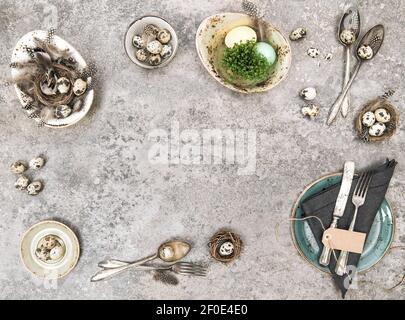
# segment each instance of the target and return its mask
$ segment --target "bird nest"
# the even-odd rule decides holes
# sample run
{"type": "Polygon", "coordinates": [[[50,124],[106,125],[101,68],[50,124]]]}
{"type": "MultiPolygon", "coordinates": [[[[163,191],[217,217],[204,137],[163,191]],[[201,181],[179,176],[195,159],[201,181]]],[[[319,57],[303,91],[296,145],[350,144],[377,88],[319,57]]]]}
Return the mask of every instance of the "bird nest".
{"type": "Polygon", "coordinates": [[[213,236],[208,244],[211,256],[216,260],[225,263],[229,263],[237,259],[240,255],[242,248],[242,241],[240,237],[236,234],[227,230],[223,230],[218,232],[213,236]],[[227,243],[231,243],[233,245],[233,249],[232,253],[225,255],[221,254],[220,250],[222,246],[227,243]]]}
{"type": "Polygon", "coordinates": [[[381,142],[390,139],[395,133],[399,124],[399,111],[386,99],[382,97],[378,97],[365,105],[362,110],[357,117],[355,126],[359,136],[363,141],[368,142],[381,142]],[[364,114],[370,111],[374,112],[379,108],[386,109],[391,116],[390,122],[386,124],[386,130],[382,136],[378,137],[370,136],[367,127],[363,125],[362,121],[364,114]]]}

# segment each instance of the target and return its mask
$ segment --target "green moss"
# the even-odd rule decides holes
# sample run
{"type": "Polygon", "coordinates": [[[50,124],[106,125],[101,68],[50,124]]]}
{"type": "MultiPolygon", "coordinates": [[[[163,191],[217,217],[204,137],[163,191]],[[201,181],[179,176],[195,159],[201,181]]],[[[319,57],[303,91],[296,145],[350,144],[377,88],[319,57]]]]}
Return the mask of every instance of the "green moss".
{"type": "Polygon", "coordinates": [[[248,41],[248,42],[237,44],[230,48],[226,48],[221,62],[223,67],[231,77],[235,79],[239,78],[250,81],[255,82],[265,81],[268,77],[271,69],[271,66],[265,57],[255,51],[255,41],[248,41]]]}

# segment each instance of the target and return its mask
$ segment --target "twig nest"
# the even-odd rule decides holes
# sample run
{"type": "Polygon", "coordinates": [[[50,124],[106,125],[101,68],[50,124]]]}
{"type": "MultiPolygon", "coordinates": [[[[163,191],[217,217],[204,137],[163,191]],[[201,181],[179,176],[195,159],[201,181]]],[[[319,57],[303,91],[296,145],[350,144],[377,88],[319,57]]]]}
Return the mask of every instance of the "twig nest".
{"type": "Polygon", "coordinates": [[[211,256],[216,260],[225,263],[229,263],[237,259],[240,255],[242,248],[242,242],[239,236],[232,232],[224,230],[226,231],[219,231],[213,236],[208,244],[211,256]]]}
{"type": "Polygon", "coordinates": [[[29,178],[28,178],[24,175],[20,175],[22,176],[19,176],[15,183],[15,188],[19,190],[25,190],[29,184],[30,182],[29,178]]]}
{"type": "Polygon", "coordinates": [[[300,93],[300,95],[304,100],[311,101],[315,99],[317,95],[317,90],[314,88],[312,87],[311,87],[303,89],[300,93]]]}
{"type": "Polygon", "coordinates": [[[307,34],[307,30],[304,28],[300,27],[292,31],[289,37],[290,37],[290,40],[295,41],[301,40],[301,39],[305,38],[307,34]]]}
{"type": "Polygon", "coordinates": [[[73,87],[73,91],[76,96],[78,96],[82,95],[86,92],[87,88],[87,82],[79,78],[80,79],[75,80],[73,87]]]}
{"type": "Polygon", "coordinates": [[[368,60],[372,59],[374,55],[373,49],[369,46],[368,45],[364,45],[360,47],[357,52],[358,55],[361,59],[368,60]]]}
{"type": "Polygon", "coordinates": [[[42,183],[39,181],[35,181],[31,183],[27,186],[27,193],[30,195],[37,195],[42,191],[43,187],[42,183]]]}
{"type": "Polygon", "coordinates": [[[12,163],[10,167],[10,171],[13,173],[18,174],[20,174],[26,171],[27,169],[27,168],[26,164],[22,161],[17,161],[13,163],[12,163]]]}
{"type": "Polygon", "coordinates": [[[366,104],[358,116],[356,122],[356,129],[360,138],[367,142],[380,142],[389,139],[394,135],[399,124],[399,112],[386,98],[379,97],[366,104]]]}
{"type": "Polygon", "coordinates": [[[66,77],[62,77],[57,80],[56,85],[58,92],[62,94],[66,94],[69,92],[71,85],[70,81],[66,77]]]}
{"type": "Polygon", "coordinates": [[[159,31],[157,35],[157,39],[160,43],[165,44],[169,43],[171,39],[171,34],[167,29],[163,29],[159,31]]]}
{"type": "Polygon", "coordinates": [[[55,110],[54,114],[56,118],[60,119],[68,117],[72,112],[72,108],[68,105],[60,105],[56,107],[55,110]]]}
{"type": "Polygon", "coordinates": [[[42,168],[43,167],[45,163],[45,159],[41,157],[37,157],[31,160],[30,160],[29,164],[30,168],[35,169],[33,170],[38,170],[42,168]]]}

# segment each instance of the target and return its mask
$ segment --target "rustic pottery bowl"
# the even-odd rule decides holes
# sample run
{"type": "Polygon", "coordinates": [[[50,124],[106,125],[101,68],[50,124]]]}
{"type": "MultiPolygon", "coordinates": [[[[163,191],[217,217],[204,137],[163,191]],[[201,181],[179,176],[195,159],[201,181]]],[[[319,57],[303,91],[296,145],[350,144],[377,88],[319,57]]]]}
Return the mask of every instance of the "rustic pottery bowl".
{"type": "Polygon", "coordinates": [[[124,41],[124,45],[126,53],[130,60],[134,63],[140,67],[147,69],[154,69],[158,68],[163,67],[169,64],[174,57],[177,51],[178,47],[178,40],[176,32],[173,28],[167,21],[162,18],[155,16],[143,16],[130,24],[125,35],[124,41]],[[171,34],[172,38],[170,42],[169,42],[172,47],[172,54],[167,58],[162,61],[159,65],[154,66],[147,64],[149,63],[139,61],[135,56],[136,48],[132,44],[132,40],[135,35],[143,33],[144,29],[148,24],[152,24],[156,26],[161,29],[167,29],[171,34]]]}
{"type": "Polygon", "coordinates": [[[399,125],[399,112],[386,98],[378,97],[365,105],[361,111],[356,119],[356,129],[360,138],[368,142],[380,142],[388,140],[394,135],[399,125]],[[391,117],[390,122],[386,124],[387,126],[387,131],[380,137],[374,137],[368,135],[368,129],[362,123],[362,119],[365,113],[370,111],[373,112],[380,108],[386,109],[390,113],[391,117]]]}
{"type": "Polygon", "coordinates": [[[229,82],[220,75],[215,65],[215,53],[218,47],[223,45],[224,39],[228,32],[238,26],[249,26],[254,28],[254,21],[249,15],[240,13],[221,13],[206,18],[200,25],[197,31],[196,40],[196,46],[198,54],[204,66],[213,77],[224,86],[232,90],[243,93],[255,93],[268,91],[273,88],[286,78],[291,64],[292,57],[291,48],[287,39],[284,35],[268,22],[264,22],[265,35],[266,41],[272,45],[276,50],[278,58],[272,71],[268,79],[264,82],[252,87],[241,87],[229,82]]]}

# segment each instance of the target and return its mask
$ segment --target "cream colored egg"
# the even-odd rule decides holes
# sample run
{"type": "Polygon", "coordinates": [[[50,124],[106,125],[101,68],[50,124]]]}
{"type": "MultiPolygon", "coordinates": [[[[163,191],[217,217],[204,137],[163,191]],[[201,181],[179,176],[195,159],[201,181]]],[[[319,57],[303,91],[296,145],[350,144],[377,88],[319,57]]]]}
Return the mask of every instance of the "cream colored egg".
{"type": "Polygon", "coordinates": [[[247,26],[240,26],[242,27],[237,27],[233,29],[229,32],[228,33],[225,38],[225,44],[228,48],[232,48],[235,44],[238,44],[253,40],[253,41],[257,41],[257,35],[254,29],[251,28],[247,26]]]}

